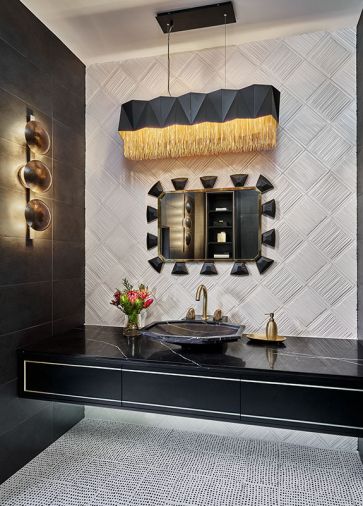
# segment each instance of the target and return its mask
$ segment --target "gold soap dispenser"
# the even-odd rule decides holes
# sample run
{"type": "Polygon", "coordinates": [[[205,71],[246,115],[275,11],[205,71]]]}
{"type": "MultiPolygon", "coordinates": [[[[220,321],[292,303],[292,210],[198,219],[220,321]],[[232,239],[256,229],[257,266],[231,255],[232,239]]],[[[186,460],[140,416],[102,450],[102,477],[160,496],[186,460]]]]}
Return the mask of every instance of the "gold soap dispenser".
{"type": "Polygon", "coordinates": [[[271,340],[272,341],[276,340],[278,334],[277,331],[277,325],[274,319],[274,313],[268,313],[270,314],[265,314],[270,316],[266,326],[266,336],[267,340],[271,340]]]}

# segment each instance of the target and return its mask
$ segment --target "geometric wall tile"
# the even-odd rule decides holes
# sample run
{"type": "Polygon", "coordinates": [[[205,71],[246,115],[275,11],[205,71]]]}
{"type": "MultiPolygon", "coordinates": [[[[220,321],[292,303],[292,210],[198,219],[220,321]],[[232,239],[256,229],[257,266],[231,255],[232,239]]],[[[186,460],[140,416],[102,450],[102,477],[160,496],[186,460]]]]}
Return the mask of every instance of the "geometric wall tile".
{"type": "MultiPolygon", "coordinates": [[[[355,233],[356,161],[355,30],[347,29],[330,34],[319,32],[300,35],[281,40],[252,42],[227,49],[227,56],[234,64],[229,87],[242,88],[254,82],[275,85],[282,90],[277,149],[260,153],[235,153],[227,155],[134,163],[124,162],[121,141],[116,130],[120,104],[136,98],[147,100],[164,94],[166,69],[162,58],[150,57],[106,64],[91,65],[87,68],[86,157],[86,237],[86,279],[87,321],[97,324],[122,325],[107,305],[107,295],[114,287],[115,279],[130,278],[134,284],[142,280],[157,293],[156,302],[146,314],[146,324],[156,319],[178,318],[185,313],[185,303],[202,280],[206,281],[213,306],[223,305],[223,313],[238,321],[245,321],[248,332],[259,332],[265,325],[264,313],[276,310],[280,331],[322,337],[341,336],[356,337],[356,323],[351,312],[340,309],[345,301],[356,294],[356,240],[355,233]],[[250,275],[229,275],[235,265],[222,261],[211,265],[220,275],[200,276],[202,264],[188,263],[189,276],[172,276],[173,265],[158,272],[148,267],[149,255],[144,240],[148,237],[148,246],[157,247],[156,220],[152,230],[143,219],[150,189],[158,180],[164,188],[168,181],[188,184],[191,189],[203,187],[199,178],[212,174],[219,175],[215,187],[231,187],[234,183],[229,176],[246,172],[253,185],[261,173],[275,185],[273,196],[279,206],[277,230],[279,235],[273,255],[276,264],[261,278],[257,266],[246,264],[250,275]],[[307,305],[313,300],[312,310],[323,308],[313,322],[307,322],[304,294],[308,288],[307,305]],[[329,265],[326,277],[322,274],[329,265]]],[[[216,75],[224,76],[224,52],[218,48],[174,55],[177,59],[171,69],[172,94],[177,96],[193,91],[209,92],[215,89],[216,75]]],[[[271,229],[271,219],[263,214],[261,226],[266,235],[271,229]]],[[[150,206],[149,218],[156,217],[158,211],[150,206]]],[[[269,244],[262,244],[262,254],[267,253],[269,244]]],[[[156,257],[157,267],[161,269],[162,261],[156,257]]]]}
{"type": "MultiPolygon", "coordinates": [[[[124,162],[121,142],[116,131],[121,103],[137,98],[148,99],[165,94],[166,70],[164,57],[137,58],[126,61],[87,66],[86,155],[86,323],[122,326],[124,320],[107,303],[117,280],[127,277],[134,283],[143,282],[155,291],[156,301],[145,314],[146,324],[156,320],[177,319],[184,315],[197,286],[203,281],[208,286],[211,310],[222,305],[223,312],[233,321],[246,323],[246,332],[262,332],[265,325],[264,313],[275,311],[280,333],[323,337],[356,337],[356,206],[356,106],[355,29],[345,29],[329,34],[319,32],[299,35],[282,40],[250,42],[227,48],[227,57],[236,62],[229,81],[227,68],[227,87],[242,88],[254,82],[276,85],[281,90],[280,123],[276,150],[259,153],[235,153],[227,155],[134,163],[124,162]],[[261,276],[256,265],[247,264],[249,275],[230,275],[234,263],[218,262],[219,275],[200,276],[202,264],[188,263],[189,275],[171,276],[173,265],[161,269],[162,261],[156,257],[161,273],[148,266],[149,254],[144,241],[148,234],[157,236],[156,224],[148,226],[145,220],[145,205],[151,201],[148,192],[158,179],[164,187],[173,179],[188,179],[188,189],[201,188],[200,176],[218,174],[217,187],[231,187],[230,174],[248,173],[252,185],[261,173],[275,184],[273,195],[279,206],[277,229],[278,239],[273,255],[275,265],[261,276]],[[334,95],[343,99],[344,105],[333,100],[334,95]]],[[[171,70],[172,94],[177,96],[193,91],[209,92],[216,88],[216,78],[224,79],[224,51],[219,48],[176,54],[171,70]]],[[[288,429],[281,430],[283,440],[302,441],[288,429]]],[[[332,435],[316,435],[312,437],[330,446],[332,435]]],[[[262,231],[271,229],[271,218],[262,216],[262,231]]],[[[276,429],[258,428],[265,436],[276,437],[276,429]]],[[[262,245],[262,252],[267,254],[268,246],[262,245]]],[[[312,445],[311,432],[307,443],[312,445]]]]}
{"type": "Polygon", "coordinates": [[[340,136],[337,132],[327,125],[312,141],[309,146],[309,149],[312,154],[316,156],[319,161],[324,162],[329,169],[335,164],[347,153],[351,146],[347,141],[340,136]]]}
{"type": "Polygon", "coordinates": [[[307,146],[314,137],[319,133],[321,129],[325,126],[326,122],[322,117],[314,112],[314,108],[306,106],[303,106],[294,116],[288,123],[286,127],[291,135],[303,145],[307,146]]]}
{"type": "Polygon", "coordinates": [[[326,80],[314,93],[308,100],[310,107],[319,112],[322,116],[331,121],[349,105],[351,98],[343,92],[329,80],[326,80]]]}
{"type": "Polygon", "coordinates": [[[331,35],[326,35],[324,39],[311,50],[307,56],[311,62],[329,76],[335,73],[338,69],[350,55],[350,52],[344,47],[332,38],[331,35]]]}
{"type": "Polygon", "coordinates": [[[327,173],[328,168],[324,165],[315,157],[307,151],[304,151],[290,166],[285,173],[292,182],[293,182],[306,192],[310,190],[323,175],[327,173]]]}
{"type": "Polygon", "coordinates": [[[265,67],[276,75],[282,82],[289,77],[296,67],[303,61],[302,58],[293,51],[286,45],[283,42],[272,54],[267,57],[262,66],[265,67]]]}
{"type": "Polygon", "coordinates": [[[306,195],[304,195],[288,213],[289,224],[290,222],[292,224],[306,236],[307,236],[323,221],[326,216],[326,212],[311,198],[306,195]]]}

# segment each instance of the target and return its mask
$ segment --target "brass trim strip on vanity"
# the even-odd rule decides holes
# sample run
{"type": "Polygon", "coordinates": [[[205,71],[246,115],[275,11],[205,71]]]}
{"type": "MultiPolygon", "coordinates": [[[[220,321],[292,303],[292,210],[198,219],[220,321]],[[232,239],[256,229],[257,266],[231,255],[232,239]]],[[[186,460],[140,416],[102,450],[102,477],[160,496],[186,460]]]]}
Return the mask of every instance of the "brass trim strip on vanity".
{"type": "Polygon", "coordinates": [[[99,401],[112,402],[116,402],[121,404],[121,399],[115,399],[103,398],[84,396],[79,396],[72,394],[64,394],[47,391],[27,390],[23,389],[25,393],[31,393],[45,395],[57,396],[69,398],[95,400],[99,401]]]}
{"type": "Polygon", "coordinates": [[[26,367],[28,363],[40,364],[45,365],[51,365],[71,367],[86,368],[95,369],[110,370],[121,371],[121,368],[108,367],[100,366],[95,366],[76,364],[71,364],[56,362],[37,361],[31,360],[24,360],[23,369],[24,376],[23,385],[23,389],[24,393],[30,393],[46,395],[51,395],[79,399],[85,399],[102,401],[111,402],[120,402],[121,404],[121,399],[114,399],[102,398],[86,396],[81,396],[70,394],[65,394],[53,392],[32,390],[27,389],[27,371],[26,367]]]}
{"type": "Polygon", "coordinates": [[[343,391],[361,392],[362,394],[363,390],[363,389],[359,389],[343,387],[328,386],[318,385],[303,384],[291,383],[278,382],[270,381],[254,380],[242,379],[239,381],[249,383],[278,385],[287,386],[297,387],[310,388],[323,389],[343,391]]]}
{"type": "Polygon", "coordinates": [[[253,418],[266,420],[270,420],[283,421],[295,423],[306,424],[317,425],[331,427],[343,428],[359,430],[363,430],[363,427],[336,424],[320,422],[309,421],[293,419],[273,417],[254,415],[241,414],[241,421],[243,421],[243,418],[253,418]]]}
{"type": "Polygon", "coordinates": [[[130,372],[134,373],[151,374],[159,375],[174,376],[187,377],[194,378],[207,379],[218,380],[229,381],[238,382],[241,380],[239,379],[227,378],[223,377],[203,376],[188,374],[174,373],[164,372],[152,371],[148,371],[132,369],[122,369],[123,372],[130,372]]]}
{"type": "Polygon", "coordinates": [[[235,416],[236,416],[240,417],[240,413],[232,412],[226,412],[220,411],[208,410],[197,408],[191,408],[185,407],[175,406],[160,404],[147,403],[132,401],[122,401],[122,404],[131,404],[147,406],[154,407],[160,407],[170,409],[184,410],[191,411],[201,412],[226,415],[235,416]]]}

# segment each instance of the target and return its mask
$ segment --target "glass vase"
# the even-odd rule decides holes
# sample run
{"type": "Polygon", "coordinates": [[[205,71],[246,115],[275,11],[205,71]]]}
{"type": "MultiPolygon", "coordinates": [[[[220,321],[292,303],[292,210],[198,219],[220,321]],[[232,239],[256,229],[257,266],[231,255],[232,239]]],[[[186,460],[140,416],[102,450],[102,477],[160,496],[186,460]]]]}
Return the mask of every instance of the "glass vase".
{"type": "Polygon", "coordinates": [[[126,321],[126,325],[124,329],[124,335],[130,337],[138,336],[140,334],[139,327],[139,314],[137,313],[131,313],[133,314],[126,315],[127,320],[126,321]]]}

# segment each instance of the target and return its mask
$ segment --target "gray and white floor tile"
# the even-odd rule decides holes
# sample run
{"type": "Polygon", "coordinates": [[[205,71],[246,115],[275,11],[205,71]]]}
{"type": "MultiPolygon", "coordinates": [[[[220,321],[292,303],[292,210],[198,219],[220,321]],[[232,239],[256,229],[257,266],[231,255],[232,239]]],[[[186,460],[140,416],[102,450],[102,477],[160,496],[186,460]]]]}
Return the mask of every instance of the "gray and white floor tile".
{"type": "Polygon", "coordinates": [[[283,443],[243,439],[239,437],[188,432],[122,423],[118,421],[93,420],[85,419],[0,486],[0,506],[9,506],[227,506],[363,506],[363,466],[357,452],[319,449],[283,443]]]}

